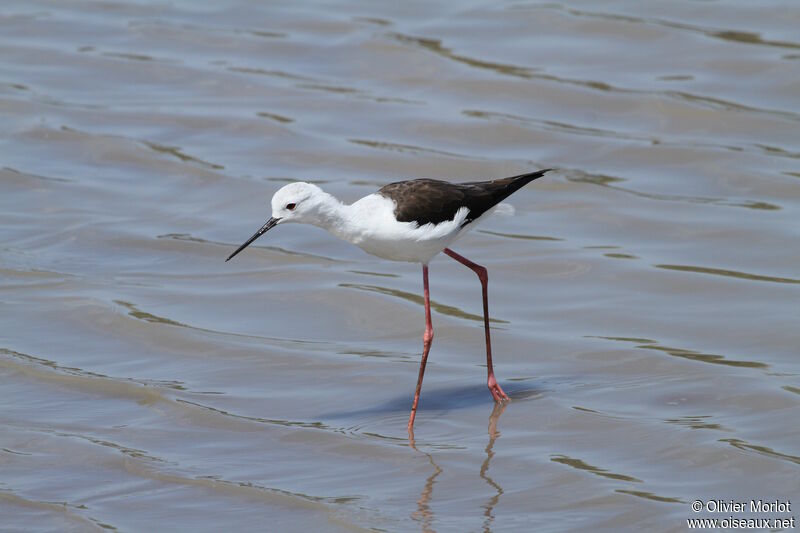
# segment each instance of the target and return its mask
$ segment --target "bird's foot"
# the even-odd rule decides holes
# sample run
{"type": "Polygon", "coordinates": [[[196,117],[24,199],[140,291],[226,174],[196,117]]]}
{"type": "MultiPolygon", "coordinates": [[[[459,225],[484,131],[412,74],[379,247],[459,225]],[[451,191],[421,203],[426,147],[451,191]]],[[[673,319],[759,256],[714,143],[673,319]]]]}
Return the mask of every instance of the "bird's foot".
{"type": "Polygon", "coordinates": [[[488,387],[496,403],[501,403],[510,401],[509,396],[505,393],[497,382],[493,375],[489,377],[488,383],[488,387]]]}

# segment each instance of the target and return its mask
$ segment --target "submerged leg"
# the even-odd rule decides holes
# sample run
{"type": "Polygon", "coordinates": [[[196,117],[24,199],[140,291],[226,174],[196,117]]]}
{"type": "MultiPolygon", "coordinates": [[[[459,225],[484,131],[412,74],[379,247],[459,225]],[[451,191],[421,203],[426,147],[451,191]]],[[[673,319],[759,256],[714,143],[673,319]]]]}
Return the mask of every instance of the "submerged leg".
{"type": "Polygon", "coordinates": [[[428,266],[424,263],[422,267],[423,277],[424,301],[426,325],[423,339],[423,352],[419,370],[419,375],[412,407],[408,424],[408,430],[413,436],[413,426],[418,405],[427,358],[434,335],[431,318],[429,289],[428,276],[428,266]]]}
{"type": "Polygon", "coordinates": [[[507,401],[509,398],[499,385],[494,375],[492,361],[490,335],[488,304],[488,273],[486,268],[473,262],[454,252],[448,248],[444,248],[444,253],[466,266],[475,272],[479,278],[482,286],[483,304],[483,308],[485,332],[487,363],[488,378],[487,382],[489,390],[496,402],[507,401]]]}

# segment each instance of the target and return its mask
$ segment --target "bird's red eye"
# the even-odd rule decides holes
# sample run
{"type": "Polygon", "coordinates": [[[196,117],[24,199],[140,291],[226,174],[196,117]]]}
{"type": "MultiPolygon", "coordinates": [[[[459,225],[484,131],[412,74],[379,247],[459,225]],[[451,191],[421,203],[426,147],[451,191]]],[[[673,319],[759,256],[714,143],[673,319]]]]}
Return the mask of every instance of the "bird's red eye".
{"type": "Polygon", "coordinates": [[[290,203],[286,205],[286,209],[291,211],[295,209],[296,205],[295,203],[290,203]]]}

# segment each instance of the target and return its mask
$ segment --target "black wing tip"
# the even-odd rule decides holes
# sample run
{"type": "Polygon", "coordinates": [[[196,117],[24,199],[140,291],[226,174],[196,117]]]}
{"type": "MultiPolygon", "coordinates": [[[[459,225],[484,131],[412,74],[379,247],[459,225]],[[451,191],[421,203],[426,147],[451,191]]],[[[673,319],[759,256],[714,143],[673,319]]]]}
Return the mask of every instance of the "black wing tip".
{"type": "Polygon", "coordinates": [[[536,179],[543,176],[548,172],[556,170],[552,168],[546,168],[548,169],[537,170],[539,171],[525,173],[517,176],[513,176],[511,179],[523,178],[527,178],[536,179]]]}

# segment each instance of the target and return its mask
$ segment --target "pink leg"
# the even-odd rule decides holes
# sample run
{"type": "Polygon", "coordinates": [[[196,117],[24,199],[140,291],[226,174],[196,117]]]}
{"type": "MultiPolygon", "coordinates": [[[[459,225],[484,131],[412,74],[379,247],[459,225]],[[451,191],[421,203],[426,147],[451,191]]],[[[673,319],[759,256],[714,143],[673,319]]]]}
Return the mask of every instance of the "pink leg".
{"type": "Polygon", "coordinates": [[[483,305],[485,332],[487,363],[488,379],[487,384],[492,395],[496,402],[508,401],[509,398],[496,381],[494,374],[492,362],[489,321],[488,302],[488,273],[485,267],[474,263],[446,247],[444,253],[473,270],[478,276],[482,285],[483,305]]]}
{"type": "Polygon", "coordinates": [[[409,419],[408,426],[409,434],[413,436],[413,426],[418,405],[424,373],[428,355],[434,335],[431,318],[428,275],[428,265],[422,264],[423,276],[424,300],[426,325],[423,340],[423,352],[419,370],[419,375],[412,407],[409,419]]]}

